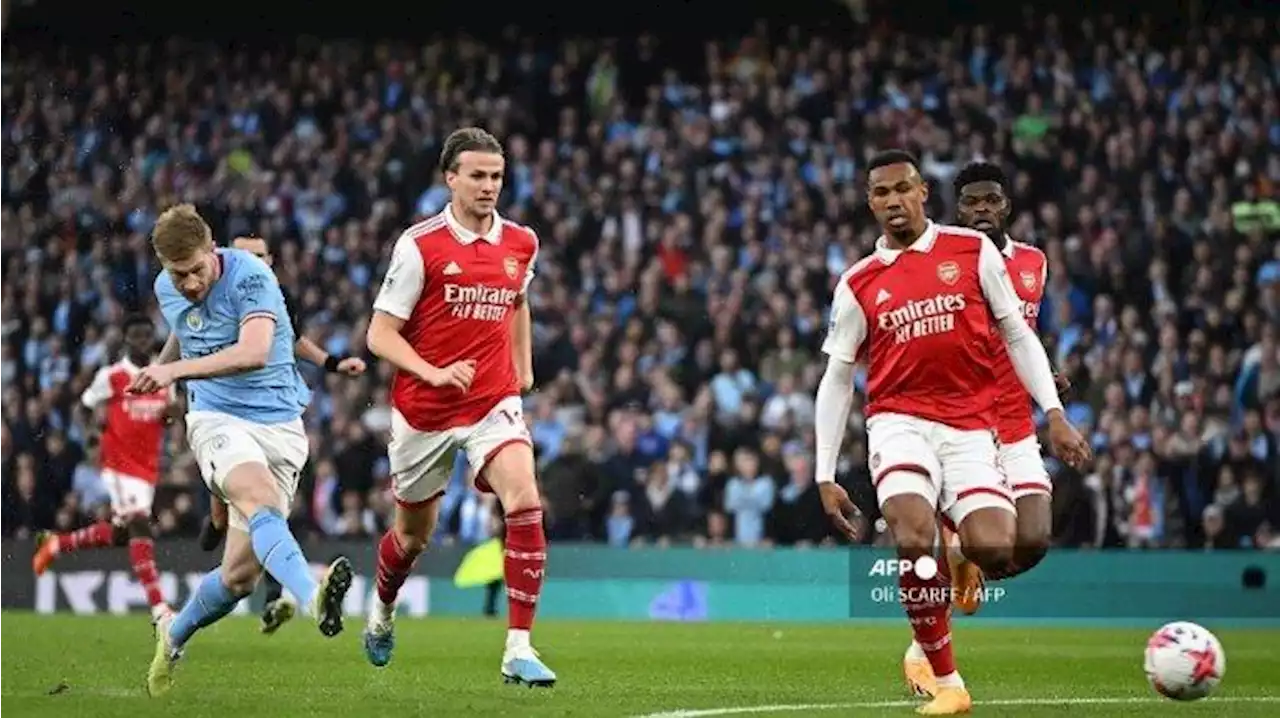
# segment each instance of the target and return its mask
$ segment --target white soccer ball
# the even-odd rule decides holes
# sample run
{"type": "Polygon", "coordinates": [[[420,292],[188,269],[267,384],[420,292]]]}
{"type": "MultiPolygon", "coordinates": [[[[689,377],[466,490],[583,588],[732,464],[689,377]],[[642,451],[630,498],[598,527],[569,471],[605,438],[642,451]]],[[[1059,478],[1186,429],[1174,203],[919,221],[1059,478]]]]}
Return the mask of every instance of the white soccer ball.
{"type": "Polygon", "coordinates": [[[1172,622],[1160,628],[1148,640],[1144,657],[1144,669],[1149,682],[1158,693],[1173,700],[1186,701],[1198,700],[1210,694],[1222,680],[1226,668],[1225,653],[1218,639],[1204,627],[1190,622],[1172,622]]]}

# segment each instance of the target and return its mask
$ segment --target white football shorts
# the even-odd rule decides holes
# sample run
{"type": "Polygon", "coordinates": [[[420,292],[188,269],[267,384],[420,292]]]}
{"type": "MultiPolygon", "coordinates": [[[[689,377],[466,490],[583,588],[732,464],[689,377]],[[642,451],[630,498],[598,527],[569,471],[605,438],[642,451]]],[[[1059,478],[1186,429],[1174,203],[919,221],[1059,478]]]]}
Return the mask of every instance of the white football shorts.
{"type": "Polygon", "coordinates": [[[924,497],[955,526],[959,526],[965,517],[979,509],[993,507],[1014,511],[1011,493],[998,466],[995,435],[990,430],[960,430],[936,422],[899,414],[877,414],[867,420],[869,464],[880,507],[895,495],[912,494],[924,497]]]}
{"type": "Polygon", "coordinates": [[[1041,448],[1036,435],[1033,434],[1016,442],[999,445],[998,458],[1000,468],[1005,477],[1015,501],[1027,495],[1052,495],[1052,484],[1041,455],[1041,448]]]}
{"type": "MultiPolygon", "coordinates": [[[[222,412],[194,411],[186,415],[188,443],[199,466],[205,483],[215,495],[226,499],[225,480],[231,471],[242,464],[258,463],[267,467],[276,482],[278,500],[277,509],[288,516],[297,489],[299,477],[308,459],[309,443],[301,418],[278,424],[258,424],[222,412]]],[[[248,532],[248,518],[228,503],[228,527],[248,532]]]]}
{"type": "Polygon", "coordinates": [[[456,455],[459,450],[465,451],[471,469],[469,477],[481,491],[490,490],[481,477],[487,464],[503,448],[512,443],[532,444],[532,438],[523,416],[521,396],[511,396],[497,403],[481,421],[471,425],[435,431],[420,431],[410,426],[401,413],[393,408],[390,440],[388,454],[395,498],[401,505],[412,506],[422,504],[444,493],[454,466],[456,455]]]}
{"type": "Polygon", "coordinates": [[[155,491],[155,487],[152,483],[137,477],[104,468],[100,473],[108,494],[113,517],[117,522],[136,517],[149,517],[151,514],[155,491]]]}

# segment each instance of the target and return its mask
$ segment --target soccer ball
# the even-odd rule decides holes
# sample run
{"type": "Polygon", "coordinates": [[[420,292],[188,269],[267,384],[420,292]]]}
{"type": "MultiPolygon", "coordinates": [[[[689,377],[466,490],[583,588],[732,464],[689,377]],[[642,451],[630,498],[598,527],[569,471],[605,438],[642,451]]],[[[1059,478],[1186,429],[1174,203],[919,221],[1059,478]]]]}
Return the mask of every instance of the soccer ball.
{"type": "Polygon", "coordinates": [[[1144,670],[1151,685],[1158,693],[1173,700],[1190,701],[1203,698],[1213,691],[1222,679],[1226,668],[1225,654],[1219,640],[1204,627],[1190,622],[1174,622],[1161,627],[1148,640],[1144,657],[1144,670]]]}

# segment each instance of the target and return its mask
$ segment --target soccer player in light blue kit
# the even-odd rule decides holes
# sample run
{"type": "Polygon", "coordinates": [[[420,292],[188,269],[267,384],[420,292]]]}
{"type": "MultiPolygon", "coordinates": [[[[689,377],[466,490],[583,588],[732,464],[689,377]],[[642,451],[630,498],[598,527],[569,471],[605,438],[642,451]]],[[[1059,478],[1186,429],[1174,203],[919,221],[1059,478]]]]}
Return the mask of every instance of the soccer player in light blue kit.
{"type": "Polygon", "coordinates": [[[353,575],[347,558],[336,558],[318,584],[286,520],[309,449],[301,417],[309,394],[295,366],[295,337],[277,280],[264,262],[242,249],[215,249],[210,228],[191,205],[179,205],[163,212],[152,233],[152,245],[164,268],[153,288],[171,333],[160,360],[137,375],[131,390],[147,393],[185,379],[188,394],[187,441],[211,491],[229,504],[228,530],[221,566],[207,575],[179,613],[161,616],[156,625],[156,650],[148,675],[148,693],[156,697],[171,688],[173,669],[189,639],[199,630],[225,617],[254,587],[264,568],[304,603],[324,636],[334,636],[343,629],[342,604],[353,575]]]}

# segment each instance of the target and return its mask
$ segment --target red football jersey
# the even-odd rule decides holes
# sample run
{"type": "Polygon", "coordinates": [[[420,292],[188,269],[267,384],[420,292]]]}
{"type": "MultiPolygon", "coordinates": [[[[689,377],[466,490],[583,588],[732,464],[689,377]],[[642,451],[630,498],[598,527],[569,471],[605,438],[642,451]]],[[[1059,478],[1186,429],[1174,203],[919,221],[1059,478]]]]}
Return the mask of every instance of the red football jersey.
{"type": "MultiPolygon", "coordinates": [[[[991,346],[996,385],[999,389],[996,411],[996,428],[999,441],[1003,444],[1011,444],[1035,434],[1031,397],[1019,380],[1002,337],[996,331],[991,346]]],[[[1020,301],[1020,310],[1032,330],[1037,328],[1040,305],[1044,290],[1047,273],[1047,259],[1042,251],[1032,246],[1009,239],[1002,253],[1015,291],[1020,301]]]]}
{"type": "Polygon", "coordinates": [[[470,425],[482,420],[500,400],[521,393],[513,357],[512,330],[516,310],[532,280],[539,242],[533,230],[495,216],[490,232],[481,236],[461,226],[447,206],[443,212],[407,229],[396,242],[391,263],[373,308],[405,320],[401,333],[425,361],[438,368],[469,358],[476,362],[476,373],[470,389],[464,393],[453,387],[435,387],[398,370],[392,382],[392,404],[416,430],[434,431],[470,425]]]}
{"type": "Polygon", "coordinates": [[[927,230],[908,250],[890,250],[882,237],[875,252],[846,271],[835,289],[830,329],[822,350],[829,355],[850,363],[865,362],[868,370],[866,415],[894,413],[917,417],[964,430],[990,429],[994,426],[996,389],[989,347],[998,329],[994,321],[1020,311],[1018,298],[1011,287],[1003,258],[989,238],[973,230],[930,223],[927,230]]]}
{"type": "Polygon", "coordinates": [[[99,369],[92,383],[81,397],[82,404],[90,408],[106,407],[100,445],[100,467],[155,484],[159,474],[159,462],[167,420],[168,409],[173,397],[173,389],[166,388],[150,394],[141,395],[131,394],[126,391],[141,369],[126,358],[114,364],[99,369]]]}

